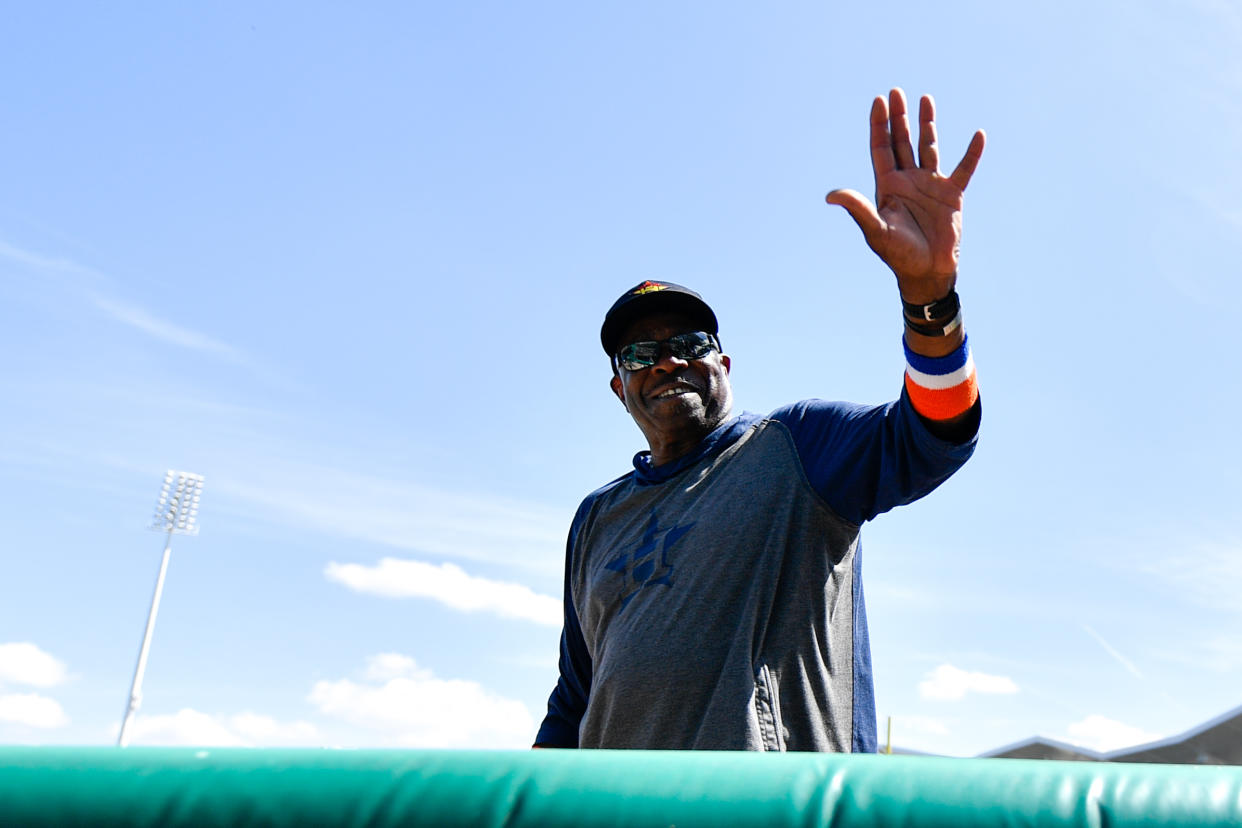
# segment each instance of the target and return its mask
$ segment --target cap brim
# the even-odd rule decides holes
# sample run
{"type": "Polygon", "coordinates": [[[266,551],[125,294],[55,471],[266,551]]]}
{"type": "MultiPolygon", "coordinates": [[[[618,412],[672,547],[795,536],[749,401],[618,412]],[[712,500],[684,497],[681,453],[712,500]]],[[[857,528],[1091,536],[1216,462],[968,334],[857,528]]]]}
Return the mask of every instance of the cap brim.
{"type": "Polygon", "coordinates": [[[607,355],[614,355],[619,345],[619,339],[628,327],[643,317],[658,313],[681,313],[693,319],[700,329],[714,335],[718,333],[718,322],[712,309],[701,299],[693,295],[672,290],[654,292],[633,297],[619,307],[614,306],[606,318],[601,330],[601,343],[607,355]]]}

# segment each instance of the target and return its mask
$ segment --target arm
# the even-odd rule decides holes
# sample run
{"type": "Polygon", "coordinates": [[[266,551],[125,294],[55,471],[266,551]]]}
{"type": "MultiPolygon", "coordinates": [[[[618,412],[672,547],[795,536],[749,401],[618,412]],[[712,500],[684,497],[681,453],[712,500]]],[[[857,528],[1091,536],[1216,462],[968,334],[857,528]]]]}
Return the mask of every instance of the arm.
{"type": "Polygon", "coordinates": [[[549,697],[547,713],[539,730],[533,748],[577,748],[580,723],[586,707],[590,684],[590,662],[575,615],[572,625],[568,614],[561,640],[559,667],[560,674],[557,684],[549,697]]]}
{"type": "Polygon", "coordinates": [[[571,577],[575,540],[590,499],[580,507],[571,527],[567,544],[564,590],[564,624],[561,638],[559,664],[559,679],[549,698],[548,711],[536,737],[534,748],[577,748],[580,722],[586,708],[590,690],[592,671],[591,658],[582,635],[580,624],[572,598],[571,577]]]}
{"type": "MultiPolygon", "coordinates": [[[[982,130],[975,132],[961,161],[947,178],[940,173],[934,104],[930,96],[922,96],[919,109],[919,143],[917,164],[911,139],[905,95],[900,89],[892,89],[887,100],[878,96],[873,102],[870,117],[870,147],[875,183],[875,204],[854,190],[840,189],[828,193],[827,202],[845,208],[861,229],[870,248],[893,270],[903,302],[926,306],[949,295],[955,288],[960,248],[964,191],[982,156],[986,138],[982,130]]],[[[977,392],[965,409],[945,418],[944,411],[931,411],[915,394],[915,407],[928,429],[939,437],[957,442],[970,438],[978,421],[977,392]]],[[[960,325],[947,336],[927,336],[906,325],[905,346],[918,357],[947,359],[964,345],[965,333],[960,325]]]]}
{"type": "Polygon", "coordinates": [[[773,411],[771,418],[787,426],[809,483],[837,515],[858,526],[886,511],[921,498],[939,486],[969,459],[976,445],[973,434],[964,442],[946,441],[926,427],[926,420],[914,410],[908,394],[886,405],[870,406],[808,399],[773,411]]]}

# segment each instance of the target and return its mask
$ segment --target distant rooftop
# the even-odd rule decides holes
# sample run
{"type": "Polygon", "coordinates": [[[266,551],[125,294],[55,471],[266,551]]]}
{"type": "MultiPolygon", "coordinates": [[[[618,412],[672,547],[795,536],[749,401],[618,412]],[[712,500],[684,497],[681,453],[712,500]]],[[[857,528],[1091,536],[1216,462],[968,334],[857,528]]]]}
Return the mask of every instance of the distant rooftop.
{"type": "Polygon", "coordinates": [[[1084,747],[1038,736],[979,754],[981,758],[1015,758],[1092,761],[1191,764],[1242,765],[1242,705],[1176,736],[1109,752],[1097,752],[1084,747]]]}

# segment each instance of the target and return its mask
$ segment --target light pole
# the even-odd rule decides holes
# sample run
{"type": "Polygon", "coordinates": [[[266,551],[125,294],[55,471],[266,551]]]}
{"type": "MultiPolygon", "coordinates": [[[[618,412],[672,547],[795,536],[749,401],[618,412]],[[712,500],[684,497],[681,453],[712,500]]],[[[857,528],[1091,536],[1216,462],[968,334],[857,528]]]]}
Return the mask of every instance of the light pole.
{"type": "Polygon", "coordinates": [[[141,703],[141,686],[171,551],[171,539],[174,534],[197,534],[197,512],[204,478],[200,475],[181,471],[168,470],[155,511],[151,530],[166,532],[166,540],[161,563],[155,586],[151,605],[130,691],[128,703],[118,739],[118,747],[125,747],[131,722],[141,703]]]}

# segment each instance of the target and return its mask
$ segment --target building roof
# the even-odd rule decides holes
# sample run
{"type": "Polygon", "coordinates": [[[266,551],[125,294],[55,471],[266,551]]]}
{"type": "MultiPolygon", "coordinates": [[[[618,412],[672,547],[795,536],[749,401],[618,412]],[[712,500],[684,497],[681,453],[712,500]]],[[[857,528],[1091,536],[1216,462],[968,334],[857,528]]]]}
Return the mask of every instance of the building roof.
{"type": "Polygon", "coordinates": [[[1176,736],[1108,752],[1100,752],[1045,737],[1034,737],[982,753],[980,758],[1022,758],[1091,761],[1191,764],[1217,764],[1242,765],[1242,705],[1176,736]]]}

